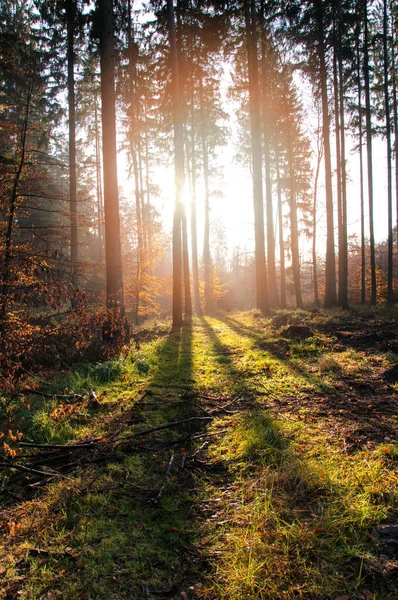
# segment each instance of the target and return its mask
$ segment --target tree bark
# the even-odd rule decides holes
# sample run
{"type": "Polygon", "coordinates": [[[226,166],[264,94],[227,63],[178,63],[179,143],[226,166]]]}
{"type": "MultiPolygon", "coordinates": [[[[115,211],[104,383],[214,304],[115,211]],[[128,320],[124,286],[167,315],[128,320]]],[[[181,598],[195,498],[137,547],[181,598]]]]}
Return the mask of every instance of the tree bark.
{"type": "Polygon", "coordinates": [[[280,260],[280,308],[286,308],[286,286],[285,263],[284,243],[283,226],[282,196],[281,182],[279,160],[279,153],[277,149],[275,158],[276,166],[277,187],[278,203],[278,216],[279,238],[280,260]]]}
{"type": "Polygon", "coordinates": [[[104,188],[105,238],[107,297],[107,307],[114,312],[119,311],[121,317],[124,317],[123,281],[120,230],[119,202],[118,193],[116,130],[114,60],[113,17],[113,0],[99,0],[100,36],[101,88],[102,110],[102,121],[104,188]]]}
{"type": "Polygon", "coordinates": [[[195,135],[194,101],[194,79],[192,76],[191,121],[191,202],[190,206],[191,242],[192,264],[193,286],[194,304],[195,310],[198,315],[202,313],[200,300],[199,277],[198,259],[197,236],[197,221],[196,202],[197,198],[196,191],[196,158],[195,135]]]}
{"type": "Polygon", "coordinates": [[[185,317],[188,322],[192,319],[192,302],[190,280],[189,257],[188,237],[188,233],[186,213],[185,206],[183,207],[182,222],[182,232],[183,254],[183,267],[184,295],[184,311],[185,317]]]}
{"type": "Polygon", "coordinates": [[[322,115],[325,163],[326,210],[327,218],[326,264],[325,306],[330,307],[336,305],[336,283],[335,260],[334,235],[333,196],[332,189],[332,174],[331,161],[330,138],[330,124],[327,85],[327,77],[325,57],[325,46],[324,41],[325,37],[323,11],[322,0],[316,0],[317,13],[318,19],[318,49],[319,71],[322,105],[322,115]]]}
{"type": "Polygon", "coordinates": [[[338,303],[341,304],[341,286],[342,264],[343,253],[342,248],[343,239],[342,226],[342,191],[341,156],[340,118],[339,103],[339,83],[337,65],[337,47],[338,41],[335,33],[335,43],[333,51],[333,76],[334,98],[335,135],[336,151],[336,169],[337,191],[337,206],[338,252],[338,267],[339,282],[338,295],[338,303]]]}
{"type": "Polygon", "coordinates": [[[295,187],[293,158],[292,137],[292,133],[289,132],[288,164],[289,172],[289,190],[290,196],[289,200],[290,212],[291,236],[292,269],[297,308],[303,308],[303,304],[301,290],[301,281],[300,270],[299,251],[298,232],[297,209],[295,187]]]}
{"type": "Polygon", "coordinates": [[[384,65],[384,90],[386,130],[387,160],[387,177],[388,207],[388,266],[387,283],[388,287],[387,296],[387,303],[393,304],[393,227],[392,204],[392,154],[391,131],[390,101],[389,98],[389,69],[388,34],[388,7],[387,0],[383,0],[383,43],[384,65]]]}
{"type": "Polygon", "coordinates": [[[76,156],[76,124],[75,101],[75,87],[74,70],[75,58],[74,47],[75,25],[74,27],[76,6],[74,0],[67,0],[66,6],[67,24],[67,69],[68,75],[67,79],[68,95],[69,131],[69,189],[70,211],[70,247],[71,269],[71,280],[74,287],[77,283],[78,250],[77,227],[77,179],[76,156]]]}
{"type": "Polygon", "coordinates": [[[398,247],[398,109],[397,86],[397,72],[398,66],[396,62],[395,46],[396,42],[396,38],[394,34],[397,30],[397,22],[394,17],[393,11],[391,11],[391,27],[392,31],[391,50],[391,62],[392,70],[391,68],[392,77],[393,111],[394,146],[395,162],[395,188],[396,220],[396,237],[397,249],[398,247]]]}
{"type": "Polygon", "coordinates": [[[12,247],[12,239],[15,216],[16,206],[18,195],[18,188],[20,180],[25,164],[27,136],[32,93],[32,84],[29,82],[25,107],[25,112],[22,124],[20,143],[21,152],[19,162],[11,192],[9,211],[5,236],[5,252],[4,261],[2,269],[2,280],[0,304],[0,337],[4,339],[7,314],[8,299],[11,273],[12,247]]]}
{"type": "Polygon", "coordinates": [[[347,187],[346,164],[345,135],[344,89],[344,82],[341,26],[342,26],[341,1],[339,0],[338,11],[339,34],[338,53],[338,79],[340,118],[340,146],[341,152],[340,161],[341,183],[341,243],[339,243],[339,254],[341,251],[341,259],[339,262],[339,302],[342,308],[348,308],[348,261],[347,218],[347,187]]]}
{"type": "Polygon", "coordinates": [[[209,175],[208,152],[206,136],[206,130],[204,106],[203,84],[201,79],[200,84],[201,137],[202,149],[204,183],[204,236],[203,255],[204,277],[204,309],[207,314],[212,311],[212,287],[210,241],[210,209],[209,186],[209,175]]]}
{"type": "Polygon", "coordinates": [[[374,217],[373,180],[373,162],[372,139],[371,107],[370,92],[369,60],[368,37],[368,25],[367,0],[364,0],[364,62],[363,66],[364,72],[365,94],[365,107],[366,129],[367,151],[368,190],[369,214],[370,253],[371,277],[371,290],[370,305],[376,305],[376,271],[375,250],[374,227],[374,217]]]}
{"type": "Polygon", "coordinates": [[[360,197],[361,241],[361,303],[366,304],[366,260],[365,237],[365,222],[364,199],[364,184],[363,161],[363,151],[362,142],[363,138],[362,117],[362,99],[361,76],[360,45],[360,26],[358,25],[356,40],[357,73],[358,99],[358,112],[359,134],[359,151],[360,173],[360,197]]]}
{"type": "Polygon", "coordinates": [[[245,2],[246,39],[247,45],[249,84],[250,110],[253,181],[254,226],[255,230],[255,261],[256,283],[256,306],[264,314],[269,314],[269,305],[267,283],[267,271],[265,253],[264,218],[262,176],[262,163],[261,130],[259,98],[256,19],[256,12],[255,1],[251,0],[250,4],[245,2]]]}
{"type": "Polygon", "coordinates": [[[98,259],[99,263],[103,263],[103,213],[102,190],[102,178],[100,152],[100,142],[99,127],[98,114],[97,95],[95,91],[94,103],[95,117],[95,145],[96,167],[96,182],[97,204],[97,224],[98,246],[98,259]]]}
{"type": "Polygon", "coordinates": [[[312,216],[313,229],[312,244],[313,279],[314,293],[314,303],[317,307],[320,305],[318,280],[317,259],[316,245],[317,241],[317,214],[318,192],[318,188],[320,169],[322,157],[323,152],[318,142],[318,152],[314,183],[314,196],[312,216]]]}
{"type": "Polygon", "coordinates": [[[179,74],[179,69],[176,40],[173,0],[167,0],[168,22],[171,66],[172,72],[172,101],[174,136],[175,166],[175,201],[173,223],[173,288],[172,311],[172,327],[175,329],[180,328],[182,324],[182,209],[184,182],[184,151],[183,128],[181,114],[181,108],[179,74]]]}
{"type": "Polygon", "coordinates": [[[275,238],[273,218],[273,205],[271,175],[270,146],[267,122],[267,87],[269,84],[267,73],[268,63],[266,49],[266,36],[264,16],[264,1],[262,1],[260,14],[261,42],[261,60],[262,122],[264,160],[266,191],[266,212],[267,234],[267,251],[268,273],[268,289],[270,306],[277,307],[279,303],[276,282],[275,245],[275,238]]]}

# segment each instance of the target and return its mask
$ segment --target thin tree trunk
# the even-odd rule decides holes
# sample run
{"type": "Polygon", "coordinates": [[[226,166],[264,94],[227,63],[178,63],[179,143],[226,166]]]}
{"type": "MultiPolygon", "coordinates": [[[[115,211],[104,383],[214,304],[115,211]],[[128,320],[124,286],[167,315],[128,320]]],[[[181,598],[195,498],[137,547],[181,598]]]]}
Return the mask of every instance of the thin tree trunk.
{"type": "Polygon", "coordinates": [[[376,271],[375,250],[374,227],[374,211],[373,188],[373,163],[372,140],[371,108],[370,91],[369,64],[368,37],[368,25],[367,0],[364,0],[364,62],[363,66],[364,70],[365,96],[366,135],[367,143],[367,160],[368,182],[369,221],[370,247],[371,281],[371,290],[370,305],[376,305],[376,271]]]}
{"type": "Polygon", "coordinates": [[[102,175],[101,170],[100,147],[99,125],[98,116],[97,96],[95,91],[94,105],[95,115],[95,139],[96,173],[97,210],[97,224],[98,246],[98,257],[99,263],[103,263],[103,226],[102,203],[102,175]]]}
{"type": "Polygon", "coordinates": [[[210,248],[210,209],[209,186],[209,174],[208,153],[206,133],[203,87],[202,79],[200,82],[200,94],[201,132],[202,153],[203,163],[204,187],[204,236],[203,255],[204,277],[204,309],[207,314],[213,309],[212,295],[211,257],[210,248]]]}
{"type": "Polygon", "coordinates": [[[256,281],[256,307],[266,315],[269,311],[269,305],[267,283],[267,271],[265,253],[264,222],[263,194],[262,183],[262,158],[260,112],[259,97],[256,19],[256,12],[255,1],[251,0],[250,4],[245,2],[246,37],[248,60],[250,107],[251,138],[252,152],[253,186],[254,220],[255,234],[255,259],[256,281]]]}
{"type": "Polygon", "coordinates": [[[187,219],[186,216],[185,205],[183,208],[182,221],[182,234],[183,254],[184,294],[184,309],[185,317],[188,322],[192,319],[192,302],[190,282],[189,256],[188,239],[187,219]]]}
{"type": "Polygon", "coordinates": [[[261,32],[261,78],[262,84],[261,88],[262,96],[262,125],[263,139],[264,159],[266,190],[266,208],[267,230],[267,250],[268,272],[268,289],[270,306],[275,307],[279,305],[276,281],[275,248],[275,238],[273,218],[273,203],[272,194],[271,171],[269,136],[267,121],[267,91],[269,84],[267,73],[268,63],[266,49],[266,36],[264,16],[264,1],[261,2],[260,19],[259,17],[261,32]]]}
{"type": "Polygon", "coordinates": [[[393,103],[393,118],[394,140],[395,168],[395,184],[396,206],[396,233],[397,249],[398,247],[398,109],[397,86],[397,77],[396,77],[398,66],[396,63],[395,47],[396,39],[394,39],[394,34],[397,30],[397,23],[394,17],[393,11],[391,9],[391,27],[392,31],[391,50],[391,64],[393,103]]]}
{"type": "Polygon", "coordinates": [[[76,125],[75,102],[75,91],[74,68],[75,57],[74,50],[74,40],[75,30],[74,23],[76,6],[74,0],[67,0],[66,6],[67,16],[67,67],[68,75],[67,79],[68,93],[69,134],[69,189],[70,211],[70,247],[71,269],[71,277],[72,285],[76,286],[77,282],[78,245],[77,234],[77,179],[76,156],[76,125]]]}
{"type": "Polygon", "coordinates": [[[25,107],[25,113],[22,125],[20,141],[20,159],[16,173],[11,193],[7,227],[5,235],[5,250],[4,261],[2,269],[2,280],[0,306],[0,336],[4,339],[8,302],[9,288],[11,273],[12,247],[12,239],[18,193],[18,188],[21,176],[25,165],[27,136],[32,92],[32,84],[29,82],[25,107]]]}
{"type": "Polygon", "coordinates": [[[333,54],[333,74],[334,96],[335,135],[336,149],[336,168],[337,190],[337,204],[338,246],[339,250],[338,255],[338,262],[339,268],[338,272],[339,278],[338,299],[338,303],[341,304],[341,289],[342,285],[341,280],[342,270],[342,260],[343,256],[342,245],[343,240],[342,227],[342,189],[341,166],[341,152],[340,121],[338,81],[337,60],[337,44],[336,33],[335,36],[335,42],[333,54]]]}
{"type": "Polygon", "coordinates": [[[388,271],[387,282],[388,286],[387,301],[389,304],[393,304],[393,227],[392,204],[392,154],[391,131],[390,101],[389,98],[389,67],[388,36],[388,7],[387,0],[383,1],[383,43],[384,65],[384,88],[386,131],[387,159],[387,170],[388,214],[388,271]]]}
{"type": "Polygon", "coordinates": [[[360,183],[360,196],[361,230],[361,303],[366,304],[366,260],[365,237],[365,221],[364,198],[364,184],[363,161],[363,153],[362,142],[363,138],[362,119],[362,106],[361,73],[360,48],[360,29],[358,25],[356,43],[357,69],[358,103],[359,140],[360,183]]]}
{"type": "MultiPolygon", "coordinates": [[[[145,227],[143,232],[145,236],[145,247],[147,248],[148,256],[151,252],[151,237],[149,231],[149,226],[151,221],[150,200],[150,174],[149,157],[149,153],[148,130],[146,125],[145,138],[145,169],[146,191],[146,203],[144,203],[144,207],[145,227]]],[[[145,107],[145,121],[147,116],[145,107]]]]}
{"type": "Polygon", "coordinates": [[[289,136],[288,158],[289,178],[289,189],[290,197],[289,201],[290,209],[291,239],[292,267],[297,309],[298,308],[303,308],[303,304],[301,290],[301,281],[300,270],[299,251],[298,232],[297,209],[295,189],[292,140],[292,135],[290,131],[289,136]]]}
{"type": "Polygon", "coordinates": [[[113,20],[113,5],[112,0],[99,0],[100,34],[101,89],[102,107],[102,119],[104,187],[105,237],[107,294],[107,307],[113,311],[118,310],[124,319],[123,277],[120,232],[119,200],[118,195],[117,163],[116,128],[115,97],[113,20]]]}
{"type": "Polygon", "coordinates": [[[314,183],[314,196],[312,216],[313,231],[312,242],[313,283],[314,289],[314,302],[315,306],[320,306],[318,281],[317,258],[316,246],[317,240],[317,214],[318,192],[318,188],[320,169],[321,162],[323,153],[321,149],[318,144],[318,152],[314,183]]]}
{"type": "Polygon", "coordinates": [[[195,135],[194,102],[194,80],[192,77],[191,131],[191,203],[190,207],[191,227],[191,241],[192,263],[193,284],[194,304],[196,313],[200,315],[202,311],[200,301],[199,276],[198,259],[197,236],[196,190],[196,158],[195,135]]]}
{"type": "Polygon", "coordinates": [[[172,72],[172,102],[174,133],[175,167],[175,201],[173,223],[173,288],[172,311],[172,325],[174,329],[181,327],[182,323],[182,212],[182,207],[184,183],[184,149],[183,128],[181,116],[181,104],[180,95],[179,72],[174,15],[173,0],[167,0],[168,22],[172,72]]]}
{"type": "Polygon", "coordinates": [[[335,260],[334,233],[333,198],[332,187],[332,176],[330,142],[330,128],[329,111],[327,87],[327,76],[325,58],[325,48],[324,41],[325,37],[322,0],[316,0],[316,4],[318,15],[318,53],[320,72],[319,70],[322,105],[322,113],[325,165],[326,208],[327,220],[326,263],[325,307],[331,307],[336,305],[336,283],[335,260]]]}
{"type": "Polygon", "coordinates": [[[341,259],[339,263],[339,301],[342,308],[348,308],[348,267],[347,212],[347,187],[346,164],[345,137],[345,123],[344,100],[344,79],[342,49],[342,39],[341,28],[342,24],[341,3],[342,0],[339,0],[338,14],[339,20],[338,67],[339,83],[338,87],[339,91],[340,115],[340,135],[341,139],[340,143],[341,153],[340,159],[341,185],[341,242],[339,245],[339,252],[341,252],[341,259]]]}
{"type": "Polygon", "coordinates": [[[136,265],[136,279],[137,283],[134,301],[134,308],[133,312],[134,316],[134,322],[138,325],[139,317],[140,293],[141,283],[141,268],[143,247],[142,238],[142,224],[141,205],[140,198],[141,194],[140,189],[140,183],[138,168],[138,162],[136,152],[135,144],[133,139],[130,140],[130,152],[132,157],[134,177],[135,187],[135,206],[136,212],[137,234],[136,265]]]}
{"type": "Polygon", "coordinates": [[[130,137],[130,153],[133,165],[134,181],[135,206],[137,233],[136,264],[136,287],[134,297],[133,318],[136,325],[139,321],[140,297],[143,255],[143,229],[142,206],[141,200],[142,192],[141,183],[142,179],[139,172],[139,161],[137,155],[137,141],[138,133],[137,129],[138,113],[136,87],[136,62],[137,58],[135,54],[132,36],[131,17],[131,2],[129,0],[128,7],[129,14],[128,31],[129,59],[129,67],[128,71],[129,81],[130,103],[130,115],[132,130],[130,137]]]}
{"type": "Polygon", "coordinates": [[[141,135],[139,121],[137,114],[137,131],[136,140],[138,163],[138,169],[140,185],[140,212],[141,210],[142,245],[143,253],[144,255],[147,248],[147,237],[146,233],[147,225],[146,218],[145,201],[144,178],[144,171],[142,155],[141,144],[141,135]]]}
{"type": "Polygon", "coordinates": [[[278,202],[278,216],[279,238],[280,260],[280,308],[286,308],[286,286],[285,263],[284,243],[283,228],[282,194],[280,173],[279,158],[279,153],[277,149],[276,152],[275,160],[276,164],[277,190],[278,202]]]}
{"type": "MultiPolygon", "coordinates": [[[[189,252],[186,212],[186,205],[182,200],[181,207],[182,246],[183,285],[184,295],[184,311],[185,319],[190,323],[192,316],[192,301],[190,283],[189,252]]],[[[182,108],[181,97],[183,85],[181,85],[181,81],[184,77],[181,72],[183,65],[183,61],[181,60],[182,44],[180,33],[182,24],[182,13],[180,0],[177,0],[176,7],[176,17],[177,23],[176,38],[177,60],[179,71],[180,113],[182,132],[182,156],[184,161],[184,127],[182,115],[182,108]]],[[[184,162],[182,164],[184,174],[184,162]]],[[[184,180],[185,182],[185,173],[184,180]]]]}

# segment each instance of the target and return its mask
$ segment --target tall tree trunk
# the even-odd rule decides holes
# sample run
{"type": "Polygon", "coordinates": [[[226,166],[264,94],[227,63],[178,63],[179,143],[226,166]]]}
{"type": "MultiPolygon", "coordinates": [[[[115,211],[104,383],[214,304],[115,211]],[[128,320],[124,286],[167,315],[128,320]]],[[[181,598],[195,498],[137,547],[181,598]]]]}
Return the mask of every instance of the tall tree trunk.
{"type": "Polygon", "coordinates": [[[113,5],[112,0],[99,0],[101,81],[103,156],[104,186],[105,238],[107,297],[107,305],[110,310],[120,312],[121,317],[124,317],[123,277],[120,232],[119,200],[118,195],[117,163],[116,128],[115,97],[114,59],[113,20],[113,5]]]}
{"type": "Polygon", "coordinates": [[[76,156],[76,125],[75,102],[75,83],[74,74],[75,52],[74,54],[75,18],[76,6],[74,0],[67,0],[66,6],[67,20],[67,69],[68,75],[67,79],[68,95],[69,137],[69,189],[70,211],[70,247],[71,269],[71,280],[74,287],[77,283],[78,242],[77,237],[77,179],[76,156]]]}
{"type": "Polygon", "coordinates": [[[25,112],[22,124],[20,143],[20,158],[11,193],[5,238],[5,250],[4,261],[2,267],[2,281],[0,303],[0,338],[4,339],[7,314],[8,299],[11,274],[12,246],[12,240],[19,183],[25,165],[27,136],[32,93],[32,84],[29,82],[25,107],[25,112]]]}
{"type": "MultiPolygon", "coordinates": [[[[150,177],[149,154],[149,144],[148,125],[145,132],[145,170],[146,192],[146,201],[144,204],[145,228],[144,229],[145,240],[144,244],[147,249],[147,253],[151,253],[151,237],[149,231],[149,227],[151,220],[151,212],[150,205],[151,207],[150,190],[150,177]]],[[[146,104],[144,116],[145,120],[147,119],[146,104]]]]}
{"type": "Polygon", "coordinates": [[[269,305],[267,283],[267,271],[265,255],[264,222],[263,194],[262,183],[262,158],[259,95],[257,51],[256,12],[255,1],[251,0],[250,5],[246,1],[245,6],[246,36],[248,61],[250,107],[251,139],[252,153],[253,185],[254,220],[255,234],[255,260],[256,282],[256,307],[267,315],[269,311],[269,305]]]}
{"type": "Polygon", "coordinates": [[[335,33],[335,37],[333,53],[333,75],[334,97],[335,134],[336,150],[336,168],[337,190],[337,208],[338,242],[338,246],[339,250],[338,255],[338,263],[339,267],[338,272],[339,276],[338,303],[341,304],[341,286],[342,264],[343,253],[342,248],[343,239],[342,228],[342,188],[341,165],[341,148],[340,125],[339,96],[339,92],[338,88],[339,84],[337,65],[337,47],[338,41],[335,33]]]}
{"type": "Polygon", "coordinates": [[[276,281],[275,248],[275,238],[273,218],[273,207],[272,194],[271,171],[270,147],[267,117],[267,91],[269,86],[268,67],[268,62],[266,48],[267,36],[265,28],[264,11],[264,1],[262,0],[259,18],[261,33],[261,67],[262,119],[262,124],[263,140],[266,194],[267,244],[268,280],[269,305],[275,307],[279,305],[276,281]]]}
{"type": "Polygon", "coordinates": [[[196,158],[195,135],[194,102],[194,80],[192,77],[191,131],[191,203],[190,207],[191,229],[191,243],[192,263],[193,285],[194,304],[196,313],[200,315],[202,311],[200,301],[199,275],[198,260],[197,235],[197,221],[196,202],[197,198],[196,193],[196,158]]]}
{"type": "Polygon", "coordinates": [[[280,174],[279,155],[278,149],[276,152],[275,160],[276,166],[277,187],[278,207],[278,216],[279,238],[280,262],[280,308],[286,308],[286,285],[285,262],[284,242],[283,227],[282,193],[282,186],[280,174]]]}
{"type": "Polygon", "coordinates": [[[141,280],[141,272],[143,248],[142,233],[142,223],[140,182],[137,156],[133,135],[130,141],[130,153],[132,158],[135,188],[135,206],[136,212],[137,234],[136,265],[136,279],[137,283],[134,301],[134,307],[133,311],[134,321],[138,325],[139,317],[140,296],[141,280]]]}
{"type": "Polygon", "coordinates": [[[388,180],[387,184],[388,200],[388,274],[387,279],[388,287],[387,300],[389,304],[393,304],[393,227],[392,204],[392,154],[391,131],[390,101],[389,98],[389,70],[390,64],[388,46],[388,7],[387,0],[383,1],[383,43],[384,65],[384,88],[386,131],[387,157],[387,176],[388,180]]]}
{"type": "Polygon", "coordinates": [[[201,132],[202,153],[203,163],[204,187],[204,236],[203,255],[204,277],[204,311],[208,313],[213,309],[212,295],[212,272],[210,245],[210,208],[209,185],[209,175],[208,152],[206,134],[206,130],[204,106],[203,83],[200,79],[200,94],[201,132]]]}
{"type": "MultiPolygon", "coordinates": [[[[192,317],[192,302],[190,282],[189,254],[188,233],[187,227],[186,208],[185,202],[181,202],[181,207],[182,246],[183,284],[184,296],[184,314],[187,321],[190,322],[192,317]]],[[[179,32],[181,31],[183,11],[181,5],[181,0],[177,0],[176,7],[176,16],[177,24],[176,37],[177,61],[179,69],[180,103],[180,111],[182,127],[182,156],[184,161],[184,126],[182,116],[181,91],[181,77],[182,79],[181,69],[183,65],[183,61],[181,60],[182,46],[182,41],[179,32]]],[[[185,182],[184,162],[182,164],[183,168],[184,180],[185,182]]]]}
{"type": "Polygon", "coordinates": [[[95,91],[94,105],[95,115],[95,145],[96,167],[96,184],[97,206],[97,224],[98,246],[98,257],[99,263],[103,263],[103,213],[102,190],[102,174],[101,170],[100,145],[99,125],[98,114],[97,95],[95,91]]]}
{"type": "Polygon", "coordinates": [[[318,19],[318,48],[319,70],[320,83],[322,103],[322,115],[325,162],[326,211],[327,225],[326,260],[325,307],[331,307],[336,305],[336,283],[335,260],[334,235],[333,197],[332,188],[332,176],[330,142],[330,124],[327,85],[327,77],[325,57],[325,46],[324,42],[325,38],[323,10],[322,0],[316,0],[316,4],[318,19]]]}
{"type": "Polygon", "coordinates": [[[314,302],[315,306],[320,306],[318,280],[317,257],[316,247],[317,239],[317,215],[318,193],[318,189],[320,169],[322,157],[323,152],[321,148],[318,143],[318,152],[314,183],[314,195],[312,215],[313,234],[312,239],[312,259],[313,275],[314,297],[314,302]]]}
{"type": "Polygon", "coordinates": [[[363,161],[363,149],[362,142],[363,138],[362,117],[362,99],[361,76],[360,43],[360,27],[358,24],[356,40],[357,75],[358,99],[358,112],[359,134],[359,151],[360,173],[360,202],[361,236],[361,303],[366,304],[366,259],[365,236],[365,221],[364,198],[364,184],[363,161]]]}
{"type": "Polygon", "coordinates": [[[136,47],[133,38],[131,16],[131,0],[128,0],[128,45],[129,53],[128,82],[130,99],[129,114],[131,120],[132,130],[130,137],[130,153],[133,165],[134,181],[135,206],[137,233],[136,264],[136,286],[133,304],[133,317],[135,324],[139,324],[140,295],[142,283],[142,268],[144,247],[143,238],[142,191],[142,177],[140,177],[140,168],[138,155],[138,115],[139,109],[137,104],[138,100],[136,90],[137,68],[137,63],[138,57],[136,47]]]}
{"type": "Polygon", "coordinates": [[[169,38],[172,70],[172,101],[174,136],[175,166],[175,201],[173,223],[173,288],[172,311],[172,325],[174,329],[181,327],[182,323],[182,209],[184,182],[184,150],[183,127],[181,115],[181,108],[179,74],[179,69],[176,40],[173,0],[167,0],[169,38]]]}
{"type": "Polygon", "coordinates": [[[289,132],[288,162],[289,174],[289,190],[290,196],[289,200],[290,210],[291,238],[292,267],[297,309],[298,308],[303,308],[303,304],[301,290],[301,280],[300,271],[299,248],[298,227],[297,214],[297,208],[295,188],[292,139],[292,133],[289,132]]]}
{"type": "MultiPolygon", "coordinates": [[[[397,86],[397,75],[398,65],[396,61],[396,55],[395,50],[397,25],[397,21],[395,20],[393,11],[391,9],[391,28],[392,32],[391,47],[391,72],[393,100],[393,118],[394,140],[395,168],[395,175],[396,225],[396,234],[397,248],[398,246],[398,109],[397,86]]],[[[391,6],[396,6],[393,2],[391,6]]]]}
{"type": "Polygon", "coordinates": [[[339,254],[341,251],[341,259],[339,262],[339,302],[342,308],[348,308],[348,267],[347,212],[347,187],[346,164],[345,135],[344,89],[344,78],[342,48],[342,35],[341,31],[342,23],[341,4],[342,0],[339,0],[338,11],[339,32],[338,55],[339,96],[340,112],[340,142],[341,154],[340,158],[341,186],[341,244],[339,241],[339,254]]]}
{"type": "Polygon", "coordinates": [[[184,286],[184,309],[185,317],[188,322],[192,319],[192,302],[190,280],[189,257],[188,231],[187,224],[185,206],[183,207],[182,222],[182,233],[183,255],[183,270],[184,278],[183,276],[184,286]]]}
{"type": "Polygon", "coordinates": [[[144,169],[142,153],[141,136],[140,126],[139,119],[137,119],[137,126],[136,145],[137,149],[138,165],[140,196],[141,225],[142,229],[142,242],[143,256],[147,248],[147,237],[146,233],[147,225],[147,219],[145,207],[145,199],[144,176],[144,169]]]}
{"type": "Polygon", "coordinates": [[[367,141],[367,160],[368,182],[369,221],[370,247],[371,281],[371,290],[370,305],[376,305],[376,271],[375,250],[374,227],[374,211],[373,188],[373,162],[372,139],[371,109],[370,90],[369,61],[369,52],[368,45],[369,41],[368,28],[367,0],[364,0],[364,62],[363,66],[364,72],[365,94],[366,139],[367,141]]]}

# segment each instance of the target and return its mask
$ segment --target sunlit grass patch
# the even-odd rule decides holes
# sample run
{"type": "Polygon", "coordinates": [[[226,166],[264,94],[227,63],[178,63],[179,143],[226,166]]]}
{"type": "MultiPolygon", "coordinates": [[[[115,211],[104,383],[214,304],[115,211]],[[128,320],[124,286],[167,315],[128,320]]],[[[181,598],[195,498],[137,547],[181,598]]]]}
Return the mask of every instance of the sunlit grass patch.
{"type": "Polygon", "coordinates": [[[229,462],[229,488],[234,490],[226,498],[224,510],[217,517],[222,524],[220,531],[211,520],[205,527],[211,563],[212,551],[216,552],[214,567],[215,580],[210,583],[202,596],[208,598],[295,598],[299,596],[311,598],[334,597],[359,593],[361,587],[372,586],[369,578],[359,572],[356,565],[365,557],[373,557],[378,550],[369,538],[370,527],[398,514],[396,477],[387,464],[396,451],[394,446],[381,446],[375,451],[361,451],[354,455],[345,455],[338,443],[329,442],[322,431],[296,421],[274,420],[260,412],[236,423],[222,441],[210,450],[212,458],[229,462]]]}
{"type": "Polygon", "coordinates": [[[337,361],[335,357],[330,355],[325,355],[318,361],[318,368],[321,373],[329,373],[338,375],[342,370],[341,364],[337,361]]]}
{"type": "MultiPolygon", "coordinates": [[[[130,355],[93,365],[81,365],[45,388],[58,393],[66,389],[83,394],[94,388],[101,405],[92,408],[85,401],[70,405],[59,399],[34,396],[4,401],[1,407],[5,427],[20,421],[24,436],[39,441],[66,441],[99,437],[109,440],[111,435],[124,436],[196,414],[218,414],[210,424],[168,429],[143,438],[143,444],[117,444],[107,459],[66,471],[66,476],[42,487],[37,499],[3,511],[1,552],[7,553],[0,594],[11,588],[18,598],[37,600],[51,593],[55,599],[142,599],[149,595],[148,589],[166,590],[177,583],[189,595],[192,581],[196,596],[211,599],[334,600],[340,596],[361,600],[365,589],[377,599],[397,598],[391,581],[371,576],[366,569],[367,560],[377,560],[381,551],[369,534],[378,523],[397,520],[396,479],[395,470],[398,451],[391,434],[349,447],[346,440],[348,418],[338,383],[347,376],[363,380],[380,372],[387,363],[386,355],[363,353],[352,349],[333,351],[333,337],[321,332],[303,341],[283,340],[270,319],[255,311],[218,318],[201,317],[178,332],[148,333],[130,355]],[[174,452],[173,473],[159,498],[169,461],[174,452]],[[32,548],[43,548],[45,555],[32,553],[32,548]],[[193,435],[192,445],[186,439],[190,430],[193,435]],[[193,552],[187,560],[186,548],[193,552]]],[[[338,311],[313,315],[307,311],[288,311],[289,322],[304,323],[341,321],[338,311]]],[[[348,429],[360,424],[351,420],[348,429]]]]}

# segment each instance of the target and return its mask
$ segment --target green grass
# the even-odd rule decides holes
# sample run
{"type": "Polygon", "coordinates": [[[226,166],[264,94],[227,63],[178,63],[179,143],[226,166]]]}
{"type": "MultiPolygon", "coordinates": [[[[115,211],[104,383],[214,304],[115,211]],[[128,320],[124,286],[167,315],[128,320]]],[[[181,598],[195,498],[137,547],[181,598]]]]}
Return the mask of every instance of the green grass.
{"type": "MultiPolygon", "coordinates": [[[[83,465],[45,486],[35,496],[13,504],[3,490],[1,554],[5,557],[0,572],[0,598],[9,595],[28,600],[43,598],[82,599],[135,599],[159,597],[155,592],[174,588],[173,597],[249,600],[360,598],[396,599],[398,592],[391,578],[369,573],[369,563],[379,560],[380,551],[370,533],[377,524],[397,518],[396,467],[398,448],[393,439],[375,441],[347,453],[344,430],[353,426],[348,413],[334,408],[335,397],[340,397],[345,377],[350,385],[377,379],[381,370],[393,362],[391,356],[360,352],[349,348],[335,351],[333,338],[319,331],[303,342],[288,340],[256,311],[217,318],[201,317],[178,333],[155,336],[123,357],[94,365],[79,365],[46,384],[47,393],[70,391],[85,395],[94,388],[102,406],[92,408],[87,401],[68,404],[59,399],[26,394],[0,403],[0,422],[6,444],[16,449],[15,433],[22,432],[24,440],[64,443],[80,439],[107,437],[116,431],[118,436],[200,414],[234,398],[231,405],[208,425],[207,434],[188,448],[184,440],[186,426],[155,433],[138,445],[119,445],[107,461],[83,465]],[[315,419],[310,401],[322,400],[326,408],[315,419]],[[184,461],[204,444],[198,455],[205,468],[184,461]],[[171,477],[166,483],[165,474],[172,459],[171,477]],[[46,549],[46,555],[36,554],[31,548],[46,549]],[[200,394],[214,399],[209,406],[200,394]],[[202,400],[202,411],[195,408],[202,400]]],[[[359,311],[342,314],[335,311],[315,317],[319,324],[362,318],[359,311]]],[[[288,311],[289,323],[314,324],[314,317],[305,311],[288,311]]],[[[23,493],[4,470],[2,486],[23,493]]],[[[390,426],[396,430],[398,420],[388,417],[390,426]]],[[[207,433],[199,425],[191,433],[207,433]]]]}

